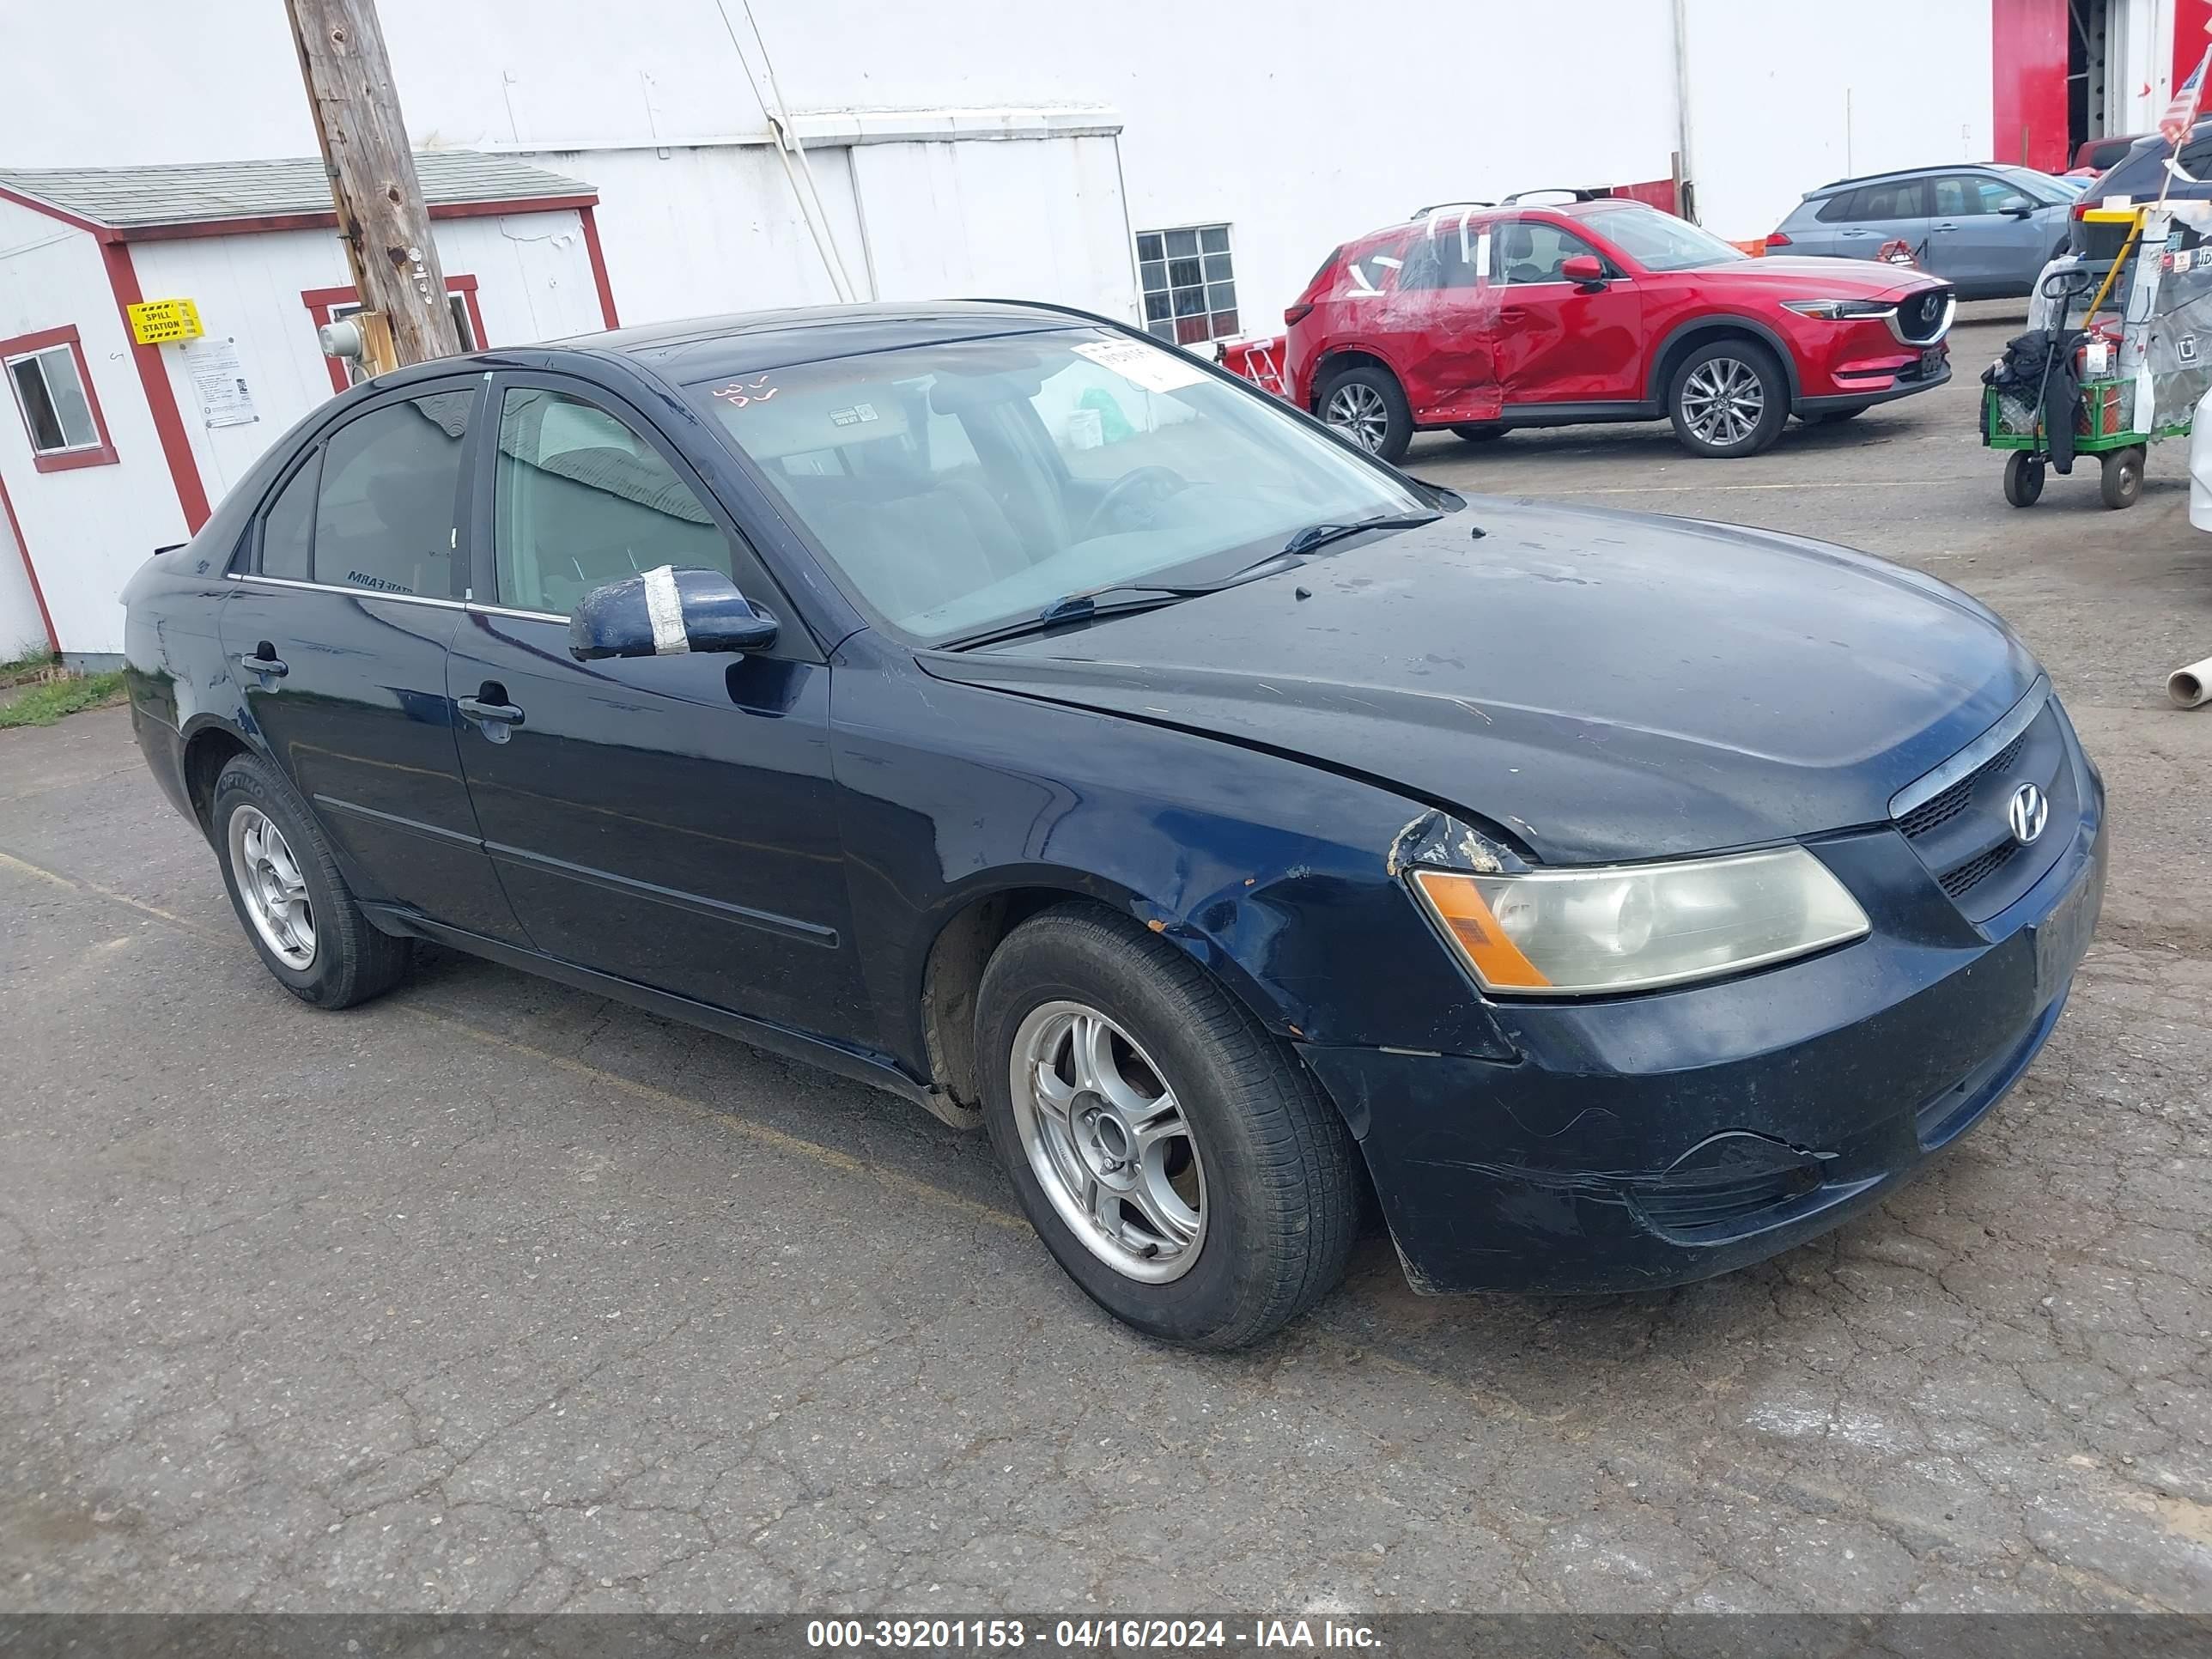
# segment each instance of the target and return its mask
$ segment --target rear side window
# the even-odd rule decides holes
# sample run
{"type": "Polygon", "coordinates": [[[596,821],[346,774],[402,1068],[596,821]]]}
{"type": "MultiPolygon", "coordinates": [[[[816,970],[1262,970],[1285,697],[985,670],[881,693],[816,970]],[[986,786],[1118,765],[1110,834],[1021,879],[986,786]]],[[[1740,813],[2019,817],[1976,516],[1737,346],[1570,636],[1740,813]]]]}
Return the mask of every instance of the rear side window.
{"type": "Polygon", "coordinates": [[[264,514],[262,526],[259,570],[264,575],[301,581],[313,580],[313,544],[322,453],[319,447],[293,476],[264,514]]]}
{"type": "Polygon", "coordinates": [[[1857,192],[1851,191],[1844,191],[1827,198],[1820,204],[1815,216],[1821,222],[1831,223],[1843,222],[1849,218],[1851,202],[1857,192]]]}
{"type": "Polygon", "coordinates": [[[1876,221],[1927,216],[1930,214],[1925,180],[1915,179],[1863,185],[1847,193],[1844,210],[1837,218],[1856,222],[1876,221]]]}
{"type": "Polygon", "coordinates": [[[464,438],[475,392],[459,389],[380,407],[338,428],[325,443],[313,532],[313,580],[331,586],[443,599],[460,597],[454,550],[454,515],[464,438]]]}
{"type": "MultiPolygon", "coordinates": [[[[2153,143],[2122,160],[2093,185],[2086,198],[2094,203],[2111,195],[2127,195],[2141,202],[2158,197],[2166,177],[2162,161],[2168,152],[2162,143],[2153,143]]],[[[2183,145],[2177,158],[2180,167],[2192,177],[2203,180],[2212,167],[2212,131],[2201,131],[2183,145]]]]}

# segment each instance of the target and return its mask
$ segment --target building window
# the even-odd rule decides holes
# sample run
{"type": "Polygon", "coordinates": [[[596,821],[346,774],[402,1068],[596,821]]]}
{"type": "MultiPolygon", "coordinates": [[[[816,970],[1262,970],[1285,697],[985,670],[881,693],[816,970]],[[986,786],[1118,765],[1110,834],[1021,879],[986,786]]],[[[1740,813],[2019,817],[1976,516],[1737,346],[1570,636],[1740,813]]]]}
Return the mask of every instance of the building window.
{"type": "Polygon", "coordinates": [[[42,472],[114,463],[118,459],[108,434],[75,327],[66,327],[0,341],[0,362],[30,442],[34,466],[42,472]]]}
{"type": "MultiPolygon", "coordinates": [[[[482,315],[477,298],[477,279],[471,274],[447,277],[448,301],[463,352],[481,350],[486,343],[482,315]]],[[[365,309],[353,288],[307,290],[301,295],[315,328],[356,314],[365,309]]],[[[368,377],[357,362],[331,357],[325,359],[334,392],[341,392],[368,377]]]]}
{"type": "Polygon", "coordinates": [[[1223,224],[1140,233],[1136,239],[1146,329],[1159,339],[1187,346],[1236,335],[1240,332],[1228,225],[1223,224]]]}

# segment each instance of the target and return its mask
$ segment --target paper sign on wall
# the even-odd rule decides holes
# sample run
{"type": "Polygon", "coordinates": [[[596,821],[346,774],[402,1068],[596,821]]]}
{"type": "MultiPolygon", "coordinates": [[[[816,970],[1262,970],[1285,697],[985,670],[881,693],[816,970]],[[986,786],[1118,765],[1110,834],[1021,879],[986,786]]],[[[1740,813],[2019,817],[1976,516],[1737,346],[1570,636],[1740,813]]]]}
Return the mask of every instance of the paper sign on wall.
{"type": "Polygon", "coordinates": [[[233,337],[195,339],[183,347],[182,354],[206,426],[211,428],[255,423],[258,418],[233,337]]]}
{"type": "Polygon", "coordinates": [[[174,298],[131,303],[127,308],[134,339],[142,345],[179,343],[199,337],[205,333],[193,300],[174,298]]]}
{"type": "Polygon", "coordinates": [[[1165,392],[1201,383],[1206,378],[1202,368],[1158,347],[1132,339],[1078,344],[1073,349],[1140,387],[1152,392],[1165,392]]]}

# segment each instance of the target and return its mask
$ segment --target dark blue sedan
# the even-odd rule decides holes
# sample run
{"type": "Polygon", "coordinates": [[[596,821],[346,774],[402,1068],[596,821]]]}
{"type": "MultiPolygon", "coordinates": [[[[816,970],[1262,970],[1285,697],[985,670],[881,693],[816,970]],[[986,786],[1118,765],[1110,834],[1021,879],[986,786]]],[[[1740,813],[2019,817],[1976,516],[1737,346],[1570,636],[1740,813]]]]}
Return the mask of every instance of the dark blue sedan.
{"type": "Polygon", "coordinates": [[[1613,1291],[1688,1281],[1761,1259],[1859,1211],[1990,1109],[2050,1034],[2098,914],[2106,864],[2103,787],[2037,663],[1991,613],[1943,584],[1838,548],[1726,526],[1459,496],[1413,481],[1218,369],[1109,321],[1045,307],[981,303],[796,312],[649,328],[406,368],[334,399],[279,441],[187,546],[153,558],[126,591],[134,726],[156,779],[214,847],[248,940],[299,999],[341,1008],[392,987],[424,939],[518,966],[877,1084],[991,1139],[1043,1241],[1088,1295],[1147,1333],[1208,1347],[1251,1343],[1310,1306],[1338,1279],[1373,1191],[1416,1289],[1613,1291]]]}

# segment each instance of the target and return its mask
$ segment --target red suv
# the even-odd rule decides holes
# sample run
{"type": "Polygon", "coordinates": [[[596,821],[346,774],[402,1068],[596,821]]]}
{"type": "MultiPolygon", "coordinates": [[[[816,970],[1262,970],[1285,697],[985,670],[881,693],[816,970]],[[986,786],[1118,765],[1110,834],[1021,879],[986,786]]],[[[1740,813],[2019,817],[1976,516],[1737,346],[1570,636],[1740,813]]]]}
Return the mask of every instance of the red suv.
{"type": "Polygon", "coordinates": [[[1417,429],[1447,428],[1475,442],[1516,428],[1669,417],[1682,444],[1700,456],[1754,455],[1774,442],[1790,413],[1808,422],[1846,419],[1872,404],[1939,386],[1951,376],[1946,339],[1956,305],[1949,285],[1905,267],[1838,258],[1752,258],[1691,223],[1642,204],[1605,199],[1553,207],[1444,207],[1337,248],[1289,310],[1283,370],[1285,395],[1376,454],[1395,462],[1417,429]]]}

